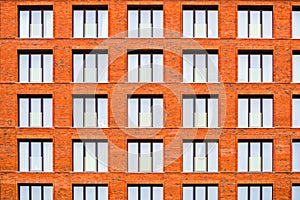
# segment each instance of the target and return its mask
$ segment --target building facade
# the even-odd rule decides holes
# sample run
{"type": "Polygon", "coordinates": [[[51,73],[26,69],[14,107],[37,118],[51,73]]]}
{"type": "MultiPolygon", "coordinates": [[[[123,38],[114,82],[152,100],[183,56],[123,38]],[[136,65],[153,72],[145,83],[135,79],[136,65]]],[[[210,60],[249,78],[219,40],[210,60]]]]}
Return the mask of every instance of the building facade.
{"type": "Polygon", "coordinates": [[[0,136],[0,199],[36,200],[41,199],[91,200],[102,199],[154,200],[193,199],[223,200],[234,199],[243,200],[300,199],[300,193],[300,23],[300,1],[227,1],[223,0],[183,1],[134,1],[117,0],[109,1],[46,1],[0,0],[0,89],[1,93],[0,136]]]}

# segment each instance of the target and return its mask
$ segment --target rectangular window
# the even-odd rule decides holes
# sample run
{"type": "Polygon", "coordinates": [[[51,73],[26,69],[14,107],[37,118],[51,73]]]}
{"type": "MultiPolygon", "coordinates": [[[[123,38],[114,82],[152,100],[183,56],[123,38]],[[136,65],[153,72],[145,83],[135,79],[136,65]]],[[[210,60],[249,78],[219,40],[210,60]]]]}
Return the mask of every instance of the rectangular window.
{"type": "Polygon", "coordinates": [[[218,96],[216,95],[198,95],[194,96],[188,95],[184,95],[183,97],[182,112],[183,114],[182,119],[183,123],[183,127],[190,127],[205,128],[218,127],[218,96]]]}
{"type": "Polygon", "coordinates": [[[134,51],[128,52],[128,82],[163,82],[163,54],[162,50],[152,50],[144,51],[140,50],[142,51],[134,51]]]}
{"type": "Polygon", "coordinates": [[[300,24],[299,26],[300,22],[300,7],[297,7],[293,6],[292,11],[292,38],[297,39],[299,39],[300,37],[300,24]]]}
{"type": "Polygon", "coordinates": [[[183,172],[217,172],[218,170],[218,141],[206,140],[200,140],[190,141],[186,140],[184,141],[183,142],[183,172]]]}
{"type": "Polygon", "coordinates": [[[272,82],[273,80],[273,52],[271,51],[246,51],[242,50],[244,51],[239,51],[238,56],[238,82],[272,82]]]}
{"type": "Polygon", "coordinates": [[[163,186],[161,185],[128,185],[128,200],[163,200],[163,186]]]}
{"type": "Polygon", "coordinates": [[[73,185],[73,200],[108,200],[108,186],[106,185],[73,185]]]}
{"type": "Polygon", "coordinates": [[[24,172],[30,172],[28,171],[37,172],[49,172],[53,171],[52,145],[52,141],[43,141],[35,140],[29,141],[23,140],[25,141],[19,141],[19,171],[24,172]]]}
{"type": "Polygon", "coordinates": [[[103,140],[104,141],[91,141],[88,140],[84,141],[73,141],[73,171],[76,172],[107,172],[108,170],[108,142],[103,140]]]}
{"type": "Polygon", "coordinates": [[[271,200],[273,199],[272,190],[272,185],[238,185],[238,200],[271,200]]]}
{"type": "Polygon", "coordinates": [[[54,199],[53,196],[53,186],[51,185],[29,185],[21,184],[23,185],[19,185],[19,200],[50,200],[54,199]]]}
{"type": "Polygon", "coordinates": [[[108,82],[108,51],[106,50],[99,51],[94,50],[92,51],[74,51],[73,54],[73,81],[76,83],[104,83],[108,82]]]}
{"type": "Polygon", "coordinates": [[[249,128],[262,127],[267,128],[273,126],[273,96],[266,95],[256,96],[251,96],[239,95],[238,100],[238,127],[251,127],[249,128]]]}
{"type": "Polygon", "coordinates": [[[73,6],[73,37],[76,38],[108,38],[108,7],[106,6],[73,6]]]}
{"type": "Polygon", "coordinates": [[[300,81],[300,51],[293,51],[292,64],[293,71],[292,74],[292,81],[295,83],[299,83],[300,81]]]}
{"type": "Polygon", "coordinates": [[[296,95],[293,95],[292,102],[292,127],[300,127],[300,119],[299,115],[300,111],[300,96],[296,95]]]}
{"type": "Polygon", "coordinates": [[[292,171],[295,172],[300,172],[300,141],[298,140],[294,140],[292,144],[292,171]]]}
{"type": "Polygon", "coordinates": [[[128,6],[128,37],[131,38],[162,38],[163,36],[163,6],[158,5],[146,6],[140,6],[136,5],[138,6],[128,6]]]}
{"type": "Polygon", "coordinates": [[[238,142],[238,171],[241,172],[272,172],[273,153],[272,146],[272,141],[246,141],[242,140],[238,142]]]}
{"type": "Polygon", "coordinates": [[[297,200],[300,196],[300,185],[298,184],[293,184],[292,187],[292,200],[297,200]]]}
{"type": "Polygon", "coordinates": [[[20,95],[19,98],[19,126],[22,127],[52,127],[52,95],[20,95]]]}
{"type": "Polygon", "coordinates": [[[74,95],[73,98],[73,127],[84,128],[103,128],[108,127],[108,100],[107,95],[74,95]]]}
{"type": "Polygon", "coordinates": [[[143,173],[152,172],[163,172],[163,142],[161,141],[131,141],[129,142],[128,143],[128,172],[145,172],[143,173]]]}
{"type": "Polygon", "coordinates": [[[189,200],[193,199],[200,200],[218,200],[218,185],[183,185],[183,200],[189,200]]]}
{"type": "Polygon", "coordinates": [[[218,38],[218,6],[183,6],[183,37],[192,38],[218,38]]]}
{"type": "Polygon", "coordinates": [[[183,82],[196,83],[218,82],[218,51],[216,50],[205,50],[207,51],[199,50],[184,50],[183,53],[183,82]]]}
{"type": "Polygon", "coordinates": [[[273,26],[272,11],[273,10],[272,6],[238,6],[238,37],[241,38],[272,38],[272,30],[273,26]]]}
{"type": "Polygon", "coordinates": [[[128,99],[128,127],[132,128],[136,128],[138,127],[142,128],[157,127],[163,127],[163,97],[162,95],[152,96],[144,96],[136,95],[138,96],[133,95],[135,96],[130,96],[128,99]]]}
{"type": "Polygon", "coordinates": [[[33,6],[25,7],[21,6],[20,8],[19,6],[19,37],[22,38],[53,38],[53,10],[52,6],[33,6]]]}
{"type": "Polygon", "coordinates": [[[53,58],[52,51],[20,51],[19,54],[19,82],[26,83],[30,82],[33,83],[40,83],[44,82],[46,83],[53,82],[53,58]]]}

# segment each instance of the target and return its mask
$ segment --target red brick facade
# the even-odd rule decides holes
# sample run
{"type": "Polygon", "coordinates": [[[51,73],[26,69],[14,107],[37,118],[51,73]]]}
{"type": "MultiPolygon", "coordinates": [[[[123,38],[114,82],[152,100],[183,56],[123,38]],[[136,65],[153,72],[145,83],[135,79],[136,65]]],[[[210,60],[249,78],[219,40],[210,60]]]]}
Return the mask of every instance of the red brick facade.
{"type": "Polygon", "coordinates": [[[172,0],[158,1],[128,1],[122,0],[100,1],[34,1],[0,0],[0,100],[1,104],[0,123],[0,199],[18,199],[18,183],[53,183],[54,199],[67,200],[72,199],[72,184],[87,184],[91,183],[108,184],[109,199],[127,199],[127,184],[163,184],[165,200],[182,199],[182,184],[214,183],[219,185],[219,200],[237,199],[237,185],[243,183],[262,183],[273,184],[273,199],[291,200],[292,183],[300,183],[300,174],[292,172],[292,139],[300,139],[300,130],[291,127],[292,109],[292,94],[300,94],[300,85],[292,83],[292,50],[299,50],[300,41],[291,39],[292,13],[292,5],[300,5],[298,1],[224,1],[176,1],[172,0]],[[219,173],[182,173],[182,139],[207,138],[208,129],[181,129],[182,95],[187,93],[204,94],[219,94],[220,116],[225,116],[221,131],[211,131],[209,138],[219,138],[219,173]],[[167,68],[164,73],[164,84],[127,84],[127,49],[164,49],[164,64],[167,68]],[[109,50],[109,84],[72,84],[72,49],[93,49],[96,47],[109,50]],[[196,49],[194,48],[217,49],[219,54],[219,80],[221,84],[182,84],[182,49],[196,49]],[[127,128],[127,95],[134,93],[139,94],[164,94],[164,129],[138,129],[127,128]],[[109,102],[109,128],[101,129],[80,129],[72,128],[72,94],[107,94],[109,102]],[[127,173],[127,140],[132,138],[151,139],[164,139],[164,173],[127,173]],[[77,138],[102,139],[107,138],[109,142],[109,169],[107,173],[72,173],[72,140],[77,138]],[[163,39],[135,39],[127,38],[127,6],[136,4],[154,5],[163,5],[165,34],[163,39]],[[182,27],[182,5],[218,5],[219,17],[219,39],[181,39],[182,27]],[[272,94],[274,102],[274,128],[265,128],[247,129],[237,128],[237,106],[238,94],[272,94]],[[72,39],[72,5],[108,5],[109,25],[109,39],[72,39]],[[237,139],[256,139],[267,138],[273,140],[273,173],[237,173],[237,139]],[[237,5],[273,5],[273,39],[237,39],[237,5]],[[19,39],[18,34],[18,5],[53,5],[54,27],[54,39],[19,39]],[[260,49],[273,50],[273,83],[237,83],[237,56],[240,49],[260,49]],[[22,138],[45,138],[53,140],[53,160],[54,172],[48,173],[18,172],[18,140],[22,138]],[[54,68],[54,83],[18,83],[18,50],[27,50],[30,49],[53,50],[54,68]],[[53,94],[53,128],[18,128],[18,98],[18,94],[53,94]]]}

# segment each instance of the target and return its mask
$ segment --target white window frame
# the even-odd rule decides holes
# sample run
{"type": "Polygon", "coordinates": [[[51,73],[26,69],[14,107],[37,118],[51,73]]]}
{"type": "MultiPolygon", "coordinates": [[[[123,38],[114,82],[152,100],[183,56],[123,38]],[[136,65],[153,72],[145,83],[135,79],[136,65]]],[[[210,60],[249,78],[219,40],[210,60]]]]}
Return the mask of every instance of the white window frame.
{"type": "Polygon", "coordinates": [[[299,157],[300,153],[300,140],[293,140],[292,145],[292,172],[300,172],[300,155],[299,157]]]}
{"type": "Polygon", "coordinates": [[[200,184],[194,185],[189,185],[185,184],[187,185],[183,185],[182,194],[182,200],[188,200],[192,199],[203,200],[218,200],[218,185],[198,185],[200,184]]]}
{"type": "Polygon", "coordinates": [[[142,184],[138,185],[137,184],[133,185],[128,185],[127,188],[128,195],[127,199],[130,200],[163,200],[164,198],[163,185],[146,185],[142,184]]]}
{"type": "Polygon", "coordinates": [[[257,199],[258,196],[258,200],[272,200],[273,198],[273,186],[271,185],[267,185],[263,184],[261,185],[253,184],[249,185],[238,185],[238,200],[248,200],[257,199]],[[267,191],[271,189],[271,196],[267,191]],[[256,195],[253,199],[252,195],[256,195]],[[266,194],[265,195],[265,190],[268,193],[266,194]],[[258,190],[260,191],[257,191],[258,190]]]}
{"type": "Polygon", "coordinates": [[[300,81],[300,51],[296,50],[293,51],[292,60],[292,82],[295,83],[299,83],[300,81]]]}
{"type": "Polygon", "coordinates": [[[53,193],[54,193],[52,184],[42,184],[44,185],[36,184],[19,184],[18,188],[19,190],[19,195],[18,199],[21,200],[29,200],[38,199],[43,200],[54,199],[54,197],[53,193]],[[39,192],[37,190],[38,188],[39,192]]]}
{"type": "Polygon", "coordinates": [[[298,6],[293,6],[292,9],[292,38],[295,39],[300,39],[300,25],[299,27],[300,19],[300,7],[298,6]]]}
{"type": "Polygon", "coordinates": [[[77,185],[72,185],[72,192],[73,200],[108,200],[108,185],[102,184],[93,185],[93,184],[78,185],[76,184],[77,185]],[[79,190],[81,191],[78,191],[79,190]]]}

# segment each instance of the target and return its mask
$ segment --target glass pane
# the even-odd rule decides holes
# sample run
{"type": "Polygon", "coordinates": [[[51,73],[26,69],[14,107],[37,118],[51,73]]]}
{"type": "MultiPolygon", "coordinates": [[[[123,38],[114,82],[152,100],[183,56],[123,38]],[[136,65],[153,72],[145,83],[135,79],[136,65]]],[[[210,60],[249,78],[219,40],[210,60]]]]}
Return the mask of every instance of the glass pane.
{"type": "Polygon", "coordinates": [[[96,200],[96,187],[95,187],[90,186],[86,187],[86,192],[85,195],[86,193],[86,198],[84,199],[89,200],[96,200]]]}
{"type": "Polygon", "coordinates": [[[41,112],[41,98],[31,98],[31,112],[41,112]]]}
{"type": "Polygon", "coordinates": [[[98,171],[101,172],[107,172],[108,170],[108,143],[106,142],[99,142],[98,145],[98,171]]]}
{"type": "Polygon", "coordinates": [[[44,98],[43,101],[43,126],[46,127],[52,127],[52,98],[44,98]]]}
{"type": "Polygon", "coordinates": [[[195,54],[195,67],[198,68],[205,68],[207,67],[206,54],[195,54]]]}
{"type": "Polygon", "coordinates": [[[212,98],[208,99],[208,127],[218,127],[218,99],[216,98],[212,98]]]}
{"type": "Polygon", "coordinates": [[[251,142],[250,145],[250,157],[260,157],[261,155],[260,142],[251,142]]]}
{"type": "MultiPolygon", "coordinates": [[[[183,54],[183,82],[193,82],[194,78],[193,77],[193,55],[191,54],[183,54]]],[[[300,68],[300,65],[299,66],[300,68]]]]}
{"type": "Polygon", "coordinates": [[[104,83],[102,82],[108,82],[108,54],[99,54],[98,57],[98,82],[104,83]]]}
{"type": "Polygon", "coordinates": [[[238,200],[248,200],[248,187],[244,187],[240,186],[238,188],[238,200]]]}
{"type": "Polygon", "coordinates": [[[248,55],[238,55],[238,82],[248,82],[248,55]]]}
{"type": "MultiPolygon", "coordinates": [[[[195,194],[194,194],[196,198],[194,199],[199,200],[206,200],[206,195],[209,195],[207,194],[206,194],[206,190],[205,186],[198,186],[196,187],[195,188],[195,194]]],[[[210,198],[208,199],[210,200],[210,198]]]]}
{"type": "Polygon", "coordinates": [[[138,37],[138,11],[134,10],[129,10],[128,13],[128,36],[129,38],[138,37]]]}
{"type": "Polygon", "coordinates": [[[238,99],[238,127],[248,127],[248,99],[238,99]]]}
{"type": "Polygon", "coordinates": [[[41,19],[41,11],[31,11],[31,23],[34,24],[42,24],[41,19]]]}
{"type": "Polygon", "coordinates": [[[74,13],[73,28],[73,37],[76,38],[83,38],[83,25],[84,27],[83,23],[84,23],[83,17],[84,11],[80,10],[74,10],[73,13],[74,13]]]}
{"type": "Polygon", "coordinates": [[[300,98],[293,98],[292,103],[292,119],[293,123],[292,126],[295,127],[300,127],[300,119],[299,115],[300,111],[300,98]]]}
{"type": "Polygon", "coordinates": [[[20,11],[20,27],[19,25],[20,38],[28,38],[29,36],[29,11],[20,11]]]}
{"type": "Polygon", "coordinates": [[[293,82],[300,82],[300,55],[293,55],[293,82]]]}
{"type": "Polygon", "coordinates": [[[140,99],[141,103],[141,108],[140,108],[142,113],[150,113],[151,111],[151,99],[147,98],[142,98],[140,99]]]}
{"type": "Polygon", "coordinates": [[[292,200],[297,200],[300,196],[300,186],[292,186],[292,200]]]}
{"type": "Polygon", "coordinates": [[[208,57],[208,82],[218,82],[218,54],[209,54],[208,57]]]}
{"type": "Polygon", "coordinates": [[[196,24],[206,24],[206,19],[205,14],[206,16],[206,11],[204,10],[196,10],[195,13],[196,24]]]}
{"type": "Polygon", "coordinates": [[[150,54],[141,54],[140,57],[141,61],[139,62],[141,62],[141,66],[139,67],[150,67],[151,65],[150,56],[151,58],[150,54]]]}
{"type": "Polygon", "coordinates": [[[184,186],[183,189],[183,200],[189,200],[193,199],[193,187],[184,186]]]}
{"type": "Polygon", "coordinates": [[[247,172],[248,170],[248,143],[244,142],[239,142],[238,145],[238,171],[241,172],[247,172]]]}
{"type": "Polygon", "coordinates": [[[156,200],[163,200],[163,188],[161,187],[153,187],[153,199],[156,200]]]}
{"type": "Polygon", "coordinates": [[[74,98],[73,101],[73,126],[76,127],[83,127],[83,99],[81,98],[74,98]]]}
{"type": "Polygon", "coordinates": [[[43,200],[52,200],[53,199],[53,195],[52,186],[44,186],[43,188],[44,190],[43,193],[44,191],[43,200]]]}
{"type": "Polygon", "coordinates": [[[300,24],[299,26],[300,22],[300,11],[292,11],[292,38],[300,38],[300,24]]]}
{"type": "Polygon", "coordinates": [[[108,99],[106,98],[99,98],[97,99],[98,103],[98,127],[108,127],[108,99]]]}
{"type": "Polygon", "coordinates": [[[163,149],[163,143],[153,143],[153,172],[162,172],[163,170],[163,156],[164,158],[163,149]]]}
{"type": "Polygon", "coordinates": [[[43,68],[44,72],[43,73],[43,82],[53,82],[53,56],[50,54],[45,54],[43,58],[44,59],[43,68]]]}
{"type": "Polygon", "coordinates": [[[250,24],[260,24],[260,11],[250,11],[250,24]]]}
{"type": "Polygon", "coordinates": [[[86,66],[84,67],[89,68],[96,68],[96,54],[86,54],[86,58],[85,62],[86,66]]]}
{"type": "Polygon", "coordinates": [[[272,82],[273,76],[273,56],[271,55],[263,55],[263,82],[272,82]]]}
{"type": "Polygon", "coordinates": [[[153,82],[163,82],[163,55],[161,54],[154,54],[153,57],[153,82]]]}
{"type": "Polygon", "coordinates": [[[29,197],[29,186],[20,186],[20,200],[30,200],[29,197]]]}
{"type": "Polygon", "coordinates": [[[194,111],[193,100],[192,98],[183,98],[183,109],[182,113],[183,113],[182,119],[183,121],[183,127],[193,127],[193,120],[194,116],[193,116],[194,111]]]}
{"type": "Polygon", "coordinates": [[[141,156],[151,157],[151,148],[150,150],[151,146],[151,143],[147,143],[144,142],[140,143],[140,149],[141,153],[140,151],[141,156]]]}
{"type": "Polygon", "coordinates": [[[164,118],[163,117],[163,99],[155,98],[153,100],[153,127],[163,127],[164,118]]]}
{"type": "Polygon", "coordinates": [[[20,142],[19,145],[19,170],[22,171],[29,171],[29,143],[27,142],[20,142]]]}
{"type": "Polygon", "coordinates": [[[83,54],[73,54],[73,81],[76,82],[83,82],[83,54]]]}
{"type": "Polygon", "coordinates": [[[248,38],[248,12],[246,11],[238,11],[238,37],[241,38],[248,38]]]}
{"type": "Polygon", "coordinates": [[[273,127],[273,100],[271,99],[263,99],[263,127],[273,127]]]}
{"type": "Polygon", "coordinates": [[[19,121],[20,119],[19,123],[20,127],[28,127],[29,125],[29,99],[27,98],[20,98],[19,101],[19,121]]]}
{"type": "Polygon", "coordinates": [[[261,113],[261,100],[257,98],[251,98],[250,101],[250,113],[261,113]]]}
{"type": "Polygon", "coordinates": [[[270,142],[264,142],[263,145],[263,162],[262,160],[263,164],[263,171],[266,172],[272,172],[272,165],[273,161],[272,150],[272,143],[270,142]]]}
{"type": "Polygon", "coordinates": [[[44,37],[47,38],[52,38],[53,36],[53,11],[44,11],[44,22],[43,26],[44,30],[44,37]]]}
{"type": "Polygon", "coordinates": [[[151,11],[149,10],[142,10],[140,11],[141,15],[141,24],[150,24],[151,23],[150,14],[151,16],[151,11]]]}
{"type": "Polygon", "coordinates": [[[22,82],[29,82],[28,78],[29,76],[29,55],[25,54],[20,54],[19,57],[19,81],[22,82]]]}
{"type": "Polygon", "coordinates": [[[198,113],[204,113],[208,112],[206,110],[206,99],[204,98],[196,98],[195,100],[196,102],[195,107],[196,105],[195,112],[198,113]]]}
{"type": "Polygon", "coordinates": [[[138,170],[138,143],[128,143],[128,172],[137,172],[138,170]]]}
{"type": "Polygon", "coordinates": [[[138,200],[139,199],[138,194],[138,187],[128,187],[128,200],[138,200]]]}
{"type": "Polygon", "coordinates": [[[163,36],[163,11],[161,10],[153,10],[153,37],[158,38],[164,37],[163,36]]]}
{"type": "Polygon", "coordinates": [[[260,187],[258,186],[251,186],[250,189],[250,200],[260,200],[260,187]]]}
{"type": "Polygon", "coordinates": [[[215,11],[212,10],[208,11],[208,37],[211,38],[217,38],[218,36],[218,11],[215,11]]]}
{"type": "Polygon", "coordinates": [[[141,187],[140,190],[141,195],[140,193],[140,195],[141,199],[146,200],[152,200],[150,199],[151,195],[150,197],[151,189],[150,187],[141,187]]]}
{"type": "Polygon", "coordinates": [[[250,68],[261,68],[261,66],[260,63],[261,65],[260,55],[250,55],[250,68]]]}
{"type": "Polygon", "coordinates": [[[136,54],[128,54],[128,82],[138,82],[138,55],[136,54]]]}
{"type": "Polygon", "coordinates": [[[203,158],[206,157],[207,154],[206,149],[206,143],[202,142],[197,142],[196,144],[195,142],[196,155],[194,156],[199,157],[203,158]]]}
{"type": "Polygon", "coordinates": [[[292,171],[297,172],[299,172],[300,170],[300,142],[293,142],[292,147],[292,167],[293,165],[292,169],[293,167],[292,171]]]}
{"type": "Polygon", "coordinates": [[[193,36],[193,25],[194,27],[193,20],[193,11],[191,10],[184,10],[183,13],[183,37],[185,37],[192,38],[193,36]]]}
{"type": "Polygon", "coordinates": [[[185,142],[183,144],[183,172],[193,172],[193,162],[194,156],[193,147],[193,143],[189,143],[185,142]]]}
{"type": "Polygon", "coordinates": [[[98,11],[98,22],[101,24],[98,24],[98,37],[101,38],[107,38],[108,36],[108,11],[106,10],[100,10],[102,11],[98,11]]]}
{"type": "Polygon", "coordinates": [[[44,171],[48,172],[52,171],[52,146],[52,142],[44,142],[43,145],[43,155],[44,167],[44,171]]]}
{"type": "Polygon", "coordinates": [[[94,98],[86,98],[85,101],[85,112],[96,112],[96,104],[95,106],[96,102],[96,99],[94,98]]]}
{"type": "Polygon", "coordinates": [[[32,142],[31,145],[31,156],[36,157],[40,157],[41,155],[41,142],[32,142]]]}
{"type": "Polygon", "coordinates": [[[208,145],[208,171],[211,172],[217,172],[218,170],[218,143],[216,142],[209,142],[208,145]]]}
{"type": "Polygon", "coordinates": [[[106,186],[99,186],[98,189],[98,200],[108,200],[108,187],[106,186]]]}
{"type": "Polygon", "coordinates": [[[41,186],[31,186],[31,200],[42,200],[42,196],[40,195],[42,195],[41,186]]]}
{"type": "Polygon", "coordinates": [[[218,187],[216,186],[209,186],[208,189],[208,199],[211,200],[218,200],[218,187]]]}
{"type": "Polygon", "coordinates": [[[29,67],[34,68],[41,68],[41,55],[39,54],[35,54],[31,55],[31,66],[29,67]]]}
{"type": "Polygon", "coordinates": [[[96,159],[96,143],[94,142],[86,142],[85,145],[85,156],[88,156],[94,158],[92,159],[96,159]]]}
{"type": "Polygon", "coordinates": [[[133,99],[128,99],[128,127],[138,127],[138,99],[132,98],[133,99]]]}
{"type": "Polygon", "coordinates": [[[73,187],[73,193],[74,197],[73,195],[74,200],[84,200],[83,193],[84,195],[83,191],[83,187],[73,187]]]}
{"type": "Polygon", "coordinates": [[[262,18],[263,28],[262,26],[263,30],[263,38],[272,38],[272,27],[273,29],[272,21],[273,23],[272,16],[272,11],[263,11],[262,18]]]}
{"type": "Polygon", "coordinates": [[[73,145],[73,171],[83,171],[83,143],[81,142],[74,142],[73,145]]]}
{"type": "Polygon", "coordinates": [[[86,24],[96,24],[96,11],[94,10],[86,10],[86,24]]]}

